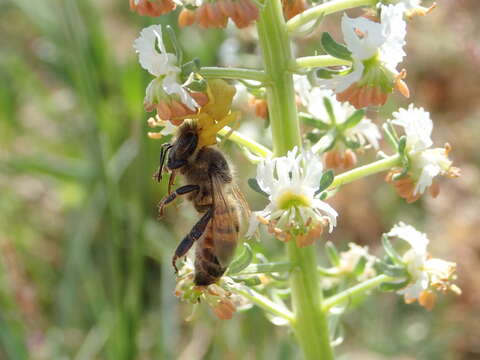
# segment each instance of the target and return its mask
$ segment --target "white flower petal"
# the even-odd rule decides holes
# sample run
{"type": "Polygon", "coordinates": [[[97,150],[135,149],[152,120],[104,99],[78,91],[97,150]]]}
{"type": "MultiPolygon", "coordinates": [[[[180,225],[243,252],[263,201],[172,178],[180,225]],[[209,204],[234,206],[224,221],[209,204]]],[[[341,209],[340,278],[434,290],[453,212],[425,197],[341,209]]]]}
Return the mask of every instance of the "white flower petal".
{"type": "Polygon", "coordinates": [[[393,118],[392,123],[399,126],[403,127],[407,138],[407,146],[408,150],[413,152],[429,148],[433,143],[431,136],[433,128],[433,123],[428,112],[427,112],[422,108],[417,108],[411,103],[407,109],[399,109],[399,111],[393,113],[393,118]]]}
{"type": "Polygon", "coordinates": [[[409,243],[413,250],[417,253],[426,254],[426,249],[429,241],[425,233],[418,232],[413,226],[406,224],[402,222],[398,222],[387,235],[390,237],[397,237],[409,243]]]}
{"type": "Polygon", "coordinates": [[[175,65],[177,60],[175,55],[166,52],[162,37],[162,30],[161,25],[151,25],[141,31],[140,36],[134,42],[134,47],[139,56],[139,61],[142,67],[153,75],[156,76],[166,75],[173,72],[175,73],[179,72],[179,68],[175,65]]]}

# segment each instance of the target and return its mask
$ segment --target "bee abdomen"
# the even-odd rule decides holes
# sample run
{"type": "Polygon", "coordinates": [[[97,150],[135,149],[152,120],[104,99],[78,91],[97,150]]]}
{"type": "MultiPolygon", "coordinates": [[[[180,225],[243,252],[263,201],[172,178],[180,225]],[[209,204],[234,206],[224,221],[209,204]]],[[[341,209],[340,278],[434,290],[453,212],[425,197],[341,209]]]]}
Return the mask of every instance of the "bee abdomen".
{"type": "Polygon", "coordinates": [[[194,283],[199,286],[206,286],[216,282],[223,274],[227,268],[221,266],[217,258],[214,254],[212,248],[205,247],[197,251],[197,255],[195,261],[195,274],[194,283]]]}

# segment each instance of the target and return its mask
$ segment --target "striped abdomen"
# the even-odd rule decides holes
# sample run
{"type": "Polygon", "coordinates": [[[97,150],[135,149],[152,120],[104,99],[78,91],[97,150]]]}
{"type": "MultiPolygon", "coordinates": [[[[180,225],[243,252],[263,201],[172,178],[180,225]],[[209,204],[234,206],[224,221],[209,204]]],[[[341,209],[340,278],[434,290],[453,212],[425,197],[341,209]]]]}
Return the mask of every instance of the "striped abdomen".
{"type": "Polygon", "coordinates": [[[196,285],[201,285],[205,286],[216,282],[224,273],[234,253],[238,238],[239,230],[239,213],[232,199],[227,199],[230,201],[220,203],[215,206],[213,217],[210,221],[203,235],[198,241],[196,246],[195,267],[195,277],[194,281],[196,285]]]}

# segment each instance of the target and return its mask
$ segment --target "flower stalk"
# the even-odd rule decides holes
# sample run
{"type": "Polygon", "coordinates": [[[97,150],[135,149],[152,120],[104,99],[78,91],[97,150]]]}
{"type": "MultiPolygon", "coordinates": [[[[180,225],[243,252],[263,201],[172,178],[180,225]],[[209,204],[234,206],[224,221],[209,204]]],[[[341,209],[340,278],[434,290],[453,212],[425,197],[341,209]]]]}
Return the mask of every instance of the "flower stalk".
{"type": "MultiPolygon", "coordinates": [[[[276,156],[283,156],[296,146],[301,147],[301,141],[292,74],[289,70],[289,66],[294,62],[287,30],[282,11],[282,5],[280,0],[269,0],[260,14],[258,25],[259,39],[263,52],[267,82],[267,98],[273,138],[274,152],[276,156]]],[[[306,360],[333,360],[333,352],[330,344],[328,328],[325,314],[322,310],[322,295],[320,287],[320,277],[317,270],[317,263],[315,247],[311,246],[302,248],[298,248],[295,241],[290,241],[287,245],[287,252],[292,268],[290,279],[291,284],[294,319],[292,324],[297,340],[303,351],[306,360]]]]}
{"type": "Polygon", "coordinates": [[[391,282],[395,280],[395,278],[384,274],[382,274],[367,280],[358,284],[339,293],[324,300],[322,307],[323,312],[327,312],[333,307],[348,301],[351,298],[362,294],[377,287],[383,283],[387,282],[391,282]]]}
{"type": "Polygon", "coordinates": [[[264,83],[266,80],[266,76],[264,71],[260,70],[242,68],[210,67],[202,67],[199,73],[206,78],[211,78],[216,79],[220,78],[227,79],[237,79],[257,81],[264,83]]]}
{"type": "Polygon", "coordinates": [[[346,65],[351,65],[351,61],[345,60],[328,55],[319,55],[317,56],[311,56],[301,57],[296,59],[294,64],[293,70],[296,71],[306,68],[319,67],[337,66],[346,65]]]}
{"type": "Polygon", "coordinates": [[[349,183],[359,179],[376,173],[390,170],[393,167],[401,165],[401,157],[397,154],[374,162],[369,164],[364,165],[337,175],[328,189],[333,189],[349,183]]]}
{"type": "Polygon", "coordinates": [[[326,2],[311,8],[305,11],[294,17],[287,22],[287,28],[289,33],[295,32],[297,30],[302,26],[322,16],[325,16],[337,12],[345,10],[352,8],[363,6],[372,6],[376,4],[379,0],[331,0],[333,1],[326,2]]]}
{"type": "Polygon", "coordinates": [[[263,158],[269,158],[273,156],[272,151],[266,147],[256,142],[239,132],[234,130],[227,126],[226,126],[217,133],[221,136],[225,137],[229,140],[237,144],[246,148],[256,155],[260,156],[263,158]]]}

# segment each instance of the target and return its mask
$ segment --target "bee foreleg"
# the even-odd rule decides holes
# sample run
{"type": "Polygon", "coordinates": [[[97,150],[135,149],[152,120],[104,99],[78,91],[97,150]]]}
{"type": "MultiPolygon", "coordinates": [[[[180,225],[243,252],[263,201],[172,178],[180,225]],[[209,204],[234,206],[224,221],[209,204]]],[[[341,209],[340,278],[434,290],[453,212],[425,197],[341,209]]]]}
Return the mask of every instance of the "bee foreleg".
{"type": "Polygon", "coordinates": [[[178,269],[176,266],[176,260],[181,257],[185,256],[192,246],[193,246],[194,242],[200,238],[204,232],[209,222],[213,215],[213,207],[211,207],[194,226],[188,234],[184,238],[180,243],[176,249],[174,255],[172,259],[172,264],[174,268],[176,273],[178,273],[178,269]]]}
{"type": "Polygon", "coordinates": [[[178,196],[187,194],[194,191],[197,191],[201,188],[197,185],[186,185],[180,187],[173,192],[163,198],[158,205],[159,217],[163,217],[164,211],[164,207],[168,204],[174,201],[177,197],[178,196]]]}

